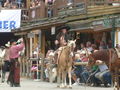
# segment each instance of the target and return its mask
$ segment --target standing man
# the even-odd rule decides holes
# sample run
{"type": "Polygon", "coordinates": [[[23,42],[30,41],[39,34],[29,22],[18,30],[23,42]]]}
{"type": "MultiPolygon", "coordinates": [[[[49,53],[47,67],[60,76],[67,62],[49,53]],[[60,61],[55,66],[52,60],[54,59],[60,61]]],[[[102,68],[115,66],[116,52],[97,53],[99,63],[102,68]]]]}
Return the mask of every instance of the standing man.
{"type": "Polygon", "coordinates": [[[15,41],[16,40],[11,40],[10,43],[11,44],[10,51],[10,73],[8,78],[8,82],[7,80],[8,84],[10,81],[10,86],[13,87],[13,86],[18,87],[20,86],[20,64],[18,60],[19,56],[19,52],[23,50],[24,46],[24,43],[22,38],[18,40],[21,42],[21,43],[17,45],[15,41]]]}

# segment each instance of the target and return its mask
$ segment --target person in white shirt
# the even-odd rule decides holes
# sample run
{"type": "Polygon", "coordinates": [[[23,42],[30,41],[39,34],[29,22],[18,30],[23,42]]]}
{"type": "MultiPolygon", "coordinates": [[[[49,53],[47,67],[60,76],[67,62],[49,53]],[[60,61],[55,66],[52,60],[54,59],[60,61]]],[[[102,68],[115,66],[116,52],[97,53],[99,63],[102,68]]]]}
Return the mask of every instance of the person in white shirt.
{"type": "Polygon", "coordinates": [[[97,78],[103,83],[104,83],[105,86],[107,86],[107,83],[111,84],[111,82],[106,82],[106,79],[109,80],[112,79],[108,76],[107,78],[108,73],[110,73],[110,72],[107,65],[105,64],[106,63],[100,60],[97,60],[96,63],[97,66],[98,64],[98,67],[100,71],[101,72],[96,73],[95,76],[97,78]],[[108,79],[108,78],[109,78],[110,79],[108,79]]]}

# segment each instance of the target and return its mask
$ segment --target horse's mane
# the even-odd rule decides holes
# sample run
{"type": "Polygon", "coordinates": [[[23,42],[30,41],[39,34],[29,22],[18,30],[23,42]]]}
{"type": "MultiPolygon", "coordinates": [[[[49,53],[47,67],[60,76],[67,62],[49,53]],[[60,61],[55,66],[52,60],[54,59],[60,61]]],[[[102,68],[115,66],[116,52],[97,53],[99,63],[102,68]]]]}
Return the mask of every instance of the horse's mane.
{"type": "Polygon", "coordinates": [[[107,49],[103,50],[100,50],[93,53],[90,55],[94,58],[95,62],[96,60],[100,60],[104,61],[108,63],[109,59],[109,54],[107,49]]]}

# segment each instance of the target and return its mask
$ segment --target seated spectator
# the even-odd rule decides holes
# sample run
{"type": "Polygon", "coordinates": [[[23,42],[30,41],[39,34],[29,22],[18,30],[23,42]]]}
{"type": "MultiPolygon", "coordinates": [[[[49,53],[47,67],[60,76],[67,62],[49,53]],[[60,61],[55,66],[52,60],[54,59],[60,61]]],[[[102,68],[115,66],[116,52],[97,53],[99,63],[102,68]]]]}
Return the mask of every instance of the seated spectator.
{"type": "Polygon", "coordinates": [[[80,54],[80,60],[83,62],[88,62],[88,57],[86,55],[86,51],[82,50],[80,54]]]}
{"type": "Polygon", "coordinates": [[[98,50],[96,44],[92,44],[92,53],[99,51],[98,50]]]}
{"type": "Polygon", "coordinates": [[[93,65],[95,66],[92,66],[90,73],[89,79],[88,79],[87,83],[90,83],[92,87],[93,86],[99,86],[101,82],[100,80],[95,77],[95,75],[98,71],[99,73],[99,69],[97,65],[93,65]]]}
{"type": "Polygon", "coordinates": [[[101,72],[96,73],[95,76],[97,78],[106,86],[109,84],[107,83],[112,84],[110,83],[111,79],[111,77],[109,73],[110,73],[110,72],[107,66],[103,61],[99,60],[97,60],[96,63],[97,66],[98,64],[98,67],[100,71],[101,72]],[[108,80],[110,80],[109,82],[105,82],[108,80]],[[108,78],[108,76],[109,76],[109,77],[108,78]]]}
{"type": "Polygon", "coordinates": [[[86,44],[86,48],[88,52],[92,52],[93,48],[92,50],[92,45],[90,41],[89,40],[86,44]]]}
{"type": "MultiPolygon", "coordinates": [[[[81,77],[81,73],[83,72],[83,66],[79,65],[75,65],[74,67],[73,76],[73,80],[75,81],[74,85],[78,85],[81,77]]],[[[74,62],[81,62],[80,57],[80,55],[79,54],[75,54],[75,58],[74,62]]]]}
{"type": "Polygon", "coordinates": [[[89,78],[90,72],[89,73],[89,68],[88,67],[84,67],[84,69],[82,73],[81,72],[81,77],[84,83],[88,83],[87,82],[89,78]]]}
{"type": "Polygon", "coordinates": [[[100,44],[99,48],[100,50],[107,49],[107,46],[105,42],[103,41],[101,41],[100,44]]]}

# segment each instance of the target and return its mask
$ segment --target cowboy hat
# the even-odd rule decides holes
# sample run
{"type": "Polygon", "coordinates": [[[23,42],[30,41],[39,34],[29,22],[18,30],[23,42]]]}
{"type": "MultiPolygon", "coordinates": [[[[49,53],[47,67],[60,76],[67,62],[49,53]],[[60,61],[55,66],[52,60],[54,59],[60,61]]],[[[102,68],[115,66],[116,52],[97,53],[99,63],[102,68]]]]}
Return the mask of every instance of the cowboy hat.
{"type": "Polygon", "coordinates": [[[68,32],[70,30],[70,26],[66,25],[60,27],[59,26],[58,31],[60,31],[64,29],[66,29],[68,32]]]}
{"type": "Polygon", "coordinates": [[[5,44],[6,47],[10,47],[10,42],[6,43],[8,44],[5,44]]]}

